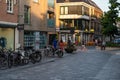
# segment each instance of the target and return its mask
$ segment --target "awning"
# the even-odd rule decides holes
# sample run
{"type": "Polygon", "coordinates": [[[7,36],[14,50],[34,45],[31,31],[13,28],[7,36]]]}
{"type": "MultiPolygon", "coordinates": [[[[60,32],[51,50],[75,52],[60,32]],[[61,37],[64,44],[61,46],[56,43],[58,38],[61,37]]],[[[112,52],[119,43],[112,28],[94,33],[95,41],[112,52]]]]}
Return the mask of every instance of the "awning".
{"type": "Polygon", "coordinates": [[[19,23],[14,23],[10,22],[0,21],[0,28],[16,28],[18,24],[19,23]]]}

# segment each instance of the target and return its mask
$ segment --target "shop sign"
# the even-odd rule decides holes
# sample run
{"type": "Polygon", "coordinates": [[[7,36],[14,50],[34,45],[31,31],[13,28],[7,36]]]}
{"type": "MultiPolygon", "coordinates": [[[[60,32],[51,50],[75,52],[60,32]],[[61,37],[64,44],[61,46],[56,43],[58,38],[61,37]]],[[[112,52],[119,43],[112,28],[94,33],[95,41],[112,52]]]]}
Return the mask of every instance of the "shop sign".
{"type": "Polygon", "coordinates": [[[60,28],[56,28],[56,32],[59,32],[60,30],[60,28]]]}
{"type": "Polygon", "coordinates": [[[24,30],[24,24],[18,24],[17,29],[20,30],[24,30]]]}

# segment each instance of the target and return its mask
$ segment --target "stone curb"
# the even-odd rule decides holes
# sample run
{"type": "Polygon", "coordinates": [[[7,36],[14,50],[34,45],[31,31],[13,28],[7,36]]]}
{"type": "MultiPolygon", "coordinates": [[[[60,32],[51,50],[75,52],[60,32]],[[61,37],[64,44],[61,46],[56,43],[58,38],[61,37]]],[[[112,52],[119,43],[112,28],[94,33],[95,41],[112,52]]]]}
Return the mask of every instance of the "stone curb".
{"type": "MultiPolygon", "coordinates": [[[[105,51],[106,50],[120,50],[120,48],[114,47],[106,47],[105,51]]],[[[96,47],[97,51],[98,50],[102,49],[100,47],[96,47]]]]}

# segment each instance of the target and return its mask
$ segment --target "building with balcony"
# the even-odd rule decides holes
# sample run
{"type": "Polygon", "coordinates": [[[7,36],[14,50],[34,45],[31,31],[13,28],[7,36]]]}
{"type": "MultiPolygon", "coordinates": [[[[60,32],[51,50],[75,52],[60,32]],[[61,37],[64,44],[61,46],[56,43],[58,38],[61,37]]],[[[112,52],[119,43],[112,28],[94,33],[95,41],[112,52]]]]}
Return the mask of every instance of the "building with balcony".
{"type": "Polygon", "coordinates": [[[2,46],[7,48],[9,49],[12,48],[10,49],[15,49],[15,48],[17,45],[19,41],[18,40],[18,28],[17,30],[18,22],[18,5],[17,0],[0,0],[0,40],[1,38],[0,43],[1,44],[0,47],[2,47],[2,46]]]}
{"type": "Polygon", "coordinates": [[[97,38],[99,38],[101,30],[100,20],[99,22],[99,20],[101,16],[103,13],[101,9],[91,0],[56,0],[55,4],[56,20],[56,28],[60,30],[58,30],[59,38],[61,39],[65,42],[67,42],[68,38],[71,39],[72,42],[75,42],[77,39],[79,42],[83,42],[81,41],[84,40],[87,42],[92,41],[97,38]]]}

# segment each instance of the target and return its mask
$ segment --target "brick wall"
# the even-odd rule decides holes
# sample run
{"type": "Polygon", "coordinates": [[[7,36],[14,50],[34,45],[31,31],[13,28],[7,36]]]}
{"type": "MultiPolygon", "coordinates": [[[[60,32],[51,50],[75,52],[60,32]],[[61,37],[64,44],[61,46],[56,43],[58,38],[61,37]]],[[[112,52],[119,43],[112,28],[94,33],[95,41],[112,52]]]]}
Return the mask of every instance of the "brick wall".
{"type": "Polygon", "coordinates": [[[14,4],[13,13],[8,13],[7,10],[7,5],[6,0],[0,0],[0,21],[12,22],[17,23],[18,17],[18,3],[14,4]]]}

